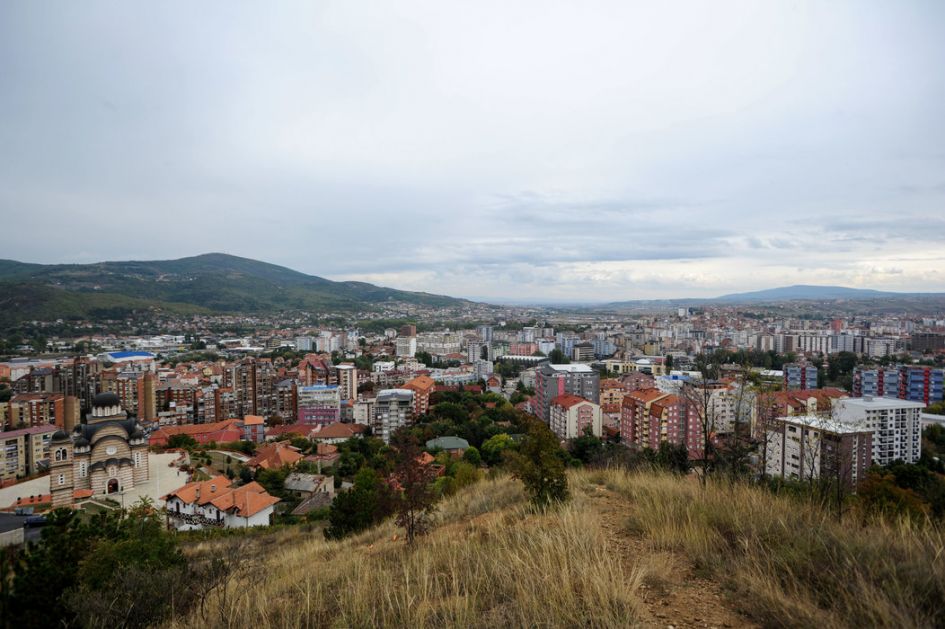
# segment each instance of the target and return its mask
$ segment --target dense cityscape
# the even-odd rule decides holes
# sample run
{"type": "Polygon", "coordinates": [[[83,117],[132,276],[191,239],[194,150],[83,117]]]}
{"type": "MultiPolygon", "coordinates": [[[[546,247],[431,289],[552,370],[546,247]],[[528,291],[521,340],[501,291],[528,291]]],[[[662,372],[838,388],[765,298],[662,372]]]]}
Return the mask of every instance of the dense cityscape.
{"type": "Polygon", "coordinates": [[[0,1],[0,471],[0,629],[593,628],[945,628],[945,4],[920,0],[744,0],[452,2],[448,0],[40,3],[0,1]]]}

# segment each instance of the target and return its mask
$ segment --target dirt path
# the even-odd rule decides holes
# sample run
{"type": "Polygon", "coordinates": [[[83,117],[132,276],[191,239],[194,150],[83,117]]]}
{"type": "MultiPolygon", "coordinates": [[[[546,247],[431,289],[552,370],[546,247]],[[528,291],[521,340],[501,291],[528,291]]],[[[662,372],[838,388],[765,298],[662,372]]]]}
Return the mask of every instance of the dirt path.
{"type": "Polygon", "coordinates": [[[590,496],[590,502],[600,513],[603,526],[615,550],[624,561],[629,572],[638,561],[651,568],[651,576],[645,579],[641,592],[647,616],[645,623],[650,626],[685,628],[695,627],[742,628],[759,626],[734,610],[726,600],[720,586],[712,581],[697,577],[685,557],[672,553],[657,552],[647,546],[643,539],[628,532],[626,527],[629,514],[626,500],[598,485],[596,493],[590,496]]]}

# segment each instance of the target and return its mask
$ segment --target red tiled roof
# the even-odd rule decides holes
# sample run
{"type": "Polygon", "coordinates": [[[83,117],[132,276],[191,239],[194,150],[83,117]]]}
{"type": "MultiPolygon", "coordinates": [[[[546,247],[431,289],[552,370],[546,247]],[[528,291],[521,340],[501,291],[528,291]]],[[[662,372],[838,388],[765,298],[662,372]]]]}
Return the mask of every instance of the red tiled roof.
{"type": "Polygon", "coordinates": [[[552,405],[556,405],[568,409],[578,404],[588,402],[585,398],[570,394],[567,394],[559,396],[552,399],[552,405]]]}
{"type": "Polygon", "coordinates": [[[287,465],[292,466],[304,457],[296,448],[280,443],[276,443],[258,448],[255,456],[245,464],[249,467],[259,467],[263,469],[277,469],[287,465]]]}
{"type": "Polygon", "coordinates": [[[344,439],[351,438],[364,433],[368,427],[361,424],[352,424],[336,422],[313,430],[311,436],[312,440],[325,439],[344,439]]]}

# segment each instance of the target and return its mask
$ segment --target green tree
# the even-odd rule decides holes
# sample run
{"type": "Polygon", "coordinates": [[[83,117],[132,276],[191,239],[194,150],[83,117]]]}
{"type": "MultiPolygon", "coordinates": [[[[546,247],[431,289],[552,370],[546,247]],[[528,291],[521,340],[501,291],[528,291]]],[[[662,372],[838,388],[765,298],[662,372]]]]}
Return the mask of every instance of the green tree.
{"type": "Polygon", "coordinates": [[[548,355],[549,359],[552,364],[566,364],[571,363],[569,359],[562,350],[555,348],[548,355]]]}
{"type": "Polygon", "coordinates": [[[515,443],[511,437],[506,433],[500,433],[491,437],[485,441],[480,449],[480,453],[487,464],[491,466],[497,465],[502,461],[503,453],[515,447],[515,443]]]}
{"type": "Polygon", "coordinates": [[[436,495],[432,485],[436,477],[435,469],[421,461],[421,451],[415,438],[408,433],[400,433],[401,437],[396,445],[396,463],[392,476],[398,490],[394,494],[394,509],[397,525],[404,528],[406,541],[409,547],[415,543],[417,537],[426,534],[430,526],[436,495]]]}
{"type": "Polygon", "coordinates": [[[571,455],[585,464],[591,463],[599,457],[603,451],[603,441],[599,438],[593,435],[589,426],[581,436],[574,439],[569,443],[569,450],[571,455]]]}
{"type": "Polygon", "coordinates": [[[194,438],[186,434],[177,434],[172,436],[168,439],[167,448],[180,448],[189,450],[197,447],[198,443],[194,438]]]}
{"type": "Polygon", "coordinates": [[[543,423],[534,418],[526,421],[526,434],[517,451],[507,454],[514,476],[522,481],[534,504],[542,508],[567,499],[568,493],[564,464],[556,435],[543,423]]]}
{"type": "Polygon", "coordinates": [[[478,449],[473,446],[468,447],[463,454],[463,460],[469,463],[474,466],[479,466],[482,460],[481,455],[478,449]]]}
{"type": "Polygon", "coordinates": [[[363,467],[355,476],[353,488],[348,491],[337,494],[331,505],[328,518],[330,524],[323,534],[330,539],[338,539],[350,534],[361,531],[379,522],[391,513],[391,503],[389,491],[375,471],[368,467],[363,467]]]}

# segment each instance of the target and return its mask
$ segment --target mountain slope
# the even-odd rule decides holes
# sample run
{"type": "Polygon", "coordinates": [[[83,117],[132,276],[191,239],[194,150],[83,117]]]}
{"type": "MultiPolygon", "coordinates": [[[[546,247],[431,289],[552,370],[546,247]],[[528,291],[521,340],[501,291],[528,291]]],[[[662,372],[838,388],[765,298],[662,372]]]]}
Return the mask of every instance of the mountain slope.
{"type": "Polygon", "coordinates": [[[741,302],[758,301],[820,300],[853,299],[867,299],[905,295],[901,293],[864,289],[860,289],[837,286],[797,285],[725,295],[714,299],[718,301],[741,302]]]}
{"type": "Polygon", "coordinates": [[[104,262],[91,264],[40,265],[0,259],[0,323],[32,319],[97,317],[103,309],[130,309],[153,308],[182,312],[266,312],[292,310],[345,312],[374,309],[383,302],[395,302],[440,307],[460,305],[466,300],[425,293],[402,291],[359,282],[336,282],[302,273],[280,266],[225,254],[211,253],[177,260],[104,262]]]}

